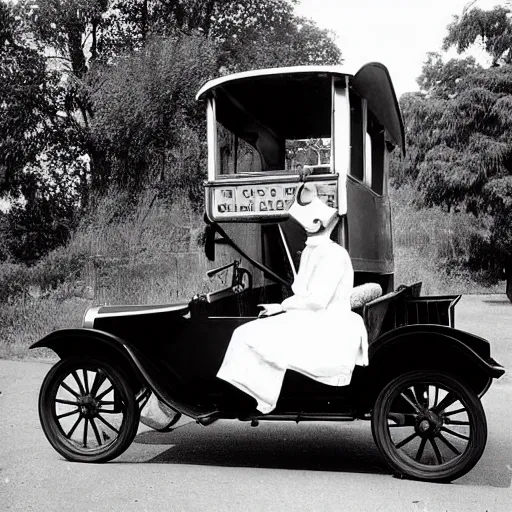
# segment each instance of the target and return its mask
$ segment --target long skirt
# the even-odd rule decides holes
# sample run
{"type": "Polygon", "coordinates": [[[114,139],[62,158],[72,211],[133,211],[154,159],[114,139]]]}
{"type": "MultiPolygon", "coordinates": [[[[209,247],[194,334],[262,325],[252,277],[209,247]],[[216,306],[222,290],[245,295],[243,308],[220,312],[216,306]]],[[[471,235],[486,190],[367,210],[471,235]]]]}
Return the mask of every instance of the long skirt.
{"type": "Polygon", "coordinates": [[[295,370],[319,382],[334,386],[344,386],[350,383],[353,370],[356,364],[364,366],[368,364],[366,331],[362,318],[353,312],[300,311],[296,310],[281,314],[248,322],[235,330],[217,376],[233,385],[256,399],[259,411],[265,415],[275,408],[281,389],[286,369],[295,370]]]}

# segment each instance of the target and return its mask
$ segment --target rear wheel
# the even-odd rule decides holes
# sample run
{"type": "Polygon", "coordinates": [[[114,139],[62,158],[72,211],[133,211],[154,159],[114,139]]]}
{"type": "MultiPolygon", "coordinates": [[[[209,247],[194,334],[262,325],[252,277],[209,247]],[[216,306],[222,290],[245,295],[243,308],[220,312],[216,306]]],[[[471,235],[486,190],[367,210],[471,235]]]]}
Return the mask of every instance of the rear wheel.
{"type": "Polygon", "coordinates": [[[487,436],[486,418],[481,404],[476,394],[451,376],[431,371],[415,371],[400,376],[391,381],[378,396],[372,415],[372,432],[376,443],[384,457],[393,469],[403,476],[429,481],[446,482],[460,477],[470,471],[480,458],[485,447],[487,436]]]}
{"type": "Polygon", "coordinates": [[[86,359],[64,359],[55,365],[47,375],[42,385],[39,398],[39,416],[44,433],[53,447],[68,460],[79,462],[105,462],[118,456],[128,448],[137,432],[140,414],[139,407],[133,392],[123,375],[108,363],[86,359]]]}

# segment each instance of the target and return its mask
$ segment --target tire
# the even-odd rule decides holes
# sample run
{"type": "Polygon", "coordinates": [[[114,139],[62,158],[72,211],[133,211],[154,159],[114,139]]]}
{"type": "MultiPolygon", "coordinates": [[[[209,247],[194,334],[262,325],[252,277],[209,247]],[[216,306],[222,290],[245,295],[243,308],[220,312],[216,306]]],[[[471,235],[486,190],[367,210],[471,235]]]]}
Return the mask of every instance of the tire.
{"type": "Polygon", "coordinates": [[[55,450],[68,460],[75,462],[106,462],[119,456],[129,447],[137,432],[140,415],[139,407],[131,387],[121,373],[108,363],[89,359],[64,359],[57,363],[49,372],[43,382],[39,397],[39,417],[44,432],[48,440],[55,450]]]}
{"type": "Polygon", "coordinates": [[[388,383],[377,398],[372,414],[372,433],[376,444],[387,462],[400,476],[432,482],[447,482],[457,479],[471,470],[482,456],[487,441],[487,426],[484,410],[476,394],[453,377],[442,373],[430,371],[413,371],[400,376],[388,383]]]}

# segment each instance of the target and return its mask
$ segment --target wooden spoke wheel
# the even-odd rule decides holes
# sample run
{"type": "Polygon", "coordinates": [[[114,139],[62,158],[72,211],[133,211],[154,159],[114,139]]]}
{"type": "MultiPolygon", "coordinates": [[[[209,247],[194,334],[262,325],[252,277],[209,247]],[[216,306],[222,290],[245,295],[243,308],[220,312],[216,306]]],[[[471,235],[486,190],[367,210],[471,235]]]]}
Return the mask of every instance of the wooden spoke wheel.
{"type": "Polygon", "coordinates": [[[118,456],[128,448],[137,432],[140,414],[139,407],[133,392],[123,375],[106,362],[75,359],[64,359],[55,365],[47,375],[42,385],[39,398],[39,416],[44,433],[53,447],[68,460],[79,462],[105,462],[118,456]]]}
{"type": "Polygon", "coordinates": [[[390,465],[399,475],[422,480],[440,482],[450,481],[460,477],[471,470],[480,458],[485,447],[487,436],[486,418],[480,401],[474,392],[451,376],[435,372],[425,371],[415,371],[400,376],[391,381],[382,391],[377,398],[372,415],[372,432],[376,443],[384,457],[390,465]]]}

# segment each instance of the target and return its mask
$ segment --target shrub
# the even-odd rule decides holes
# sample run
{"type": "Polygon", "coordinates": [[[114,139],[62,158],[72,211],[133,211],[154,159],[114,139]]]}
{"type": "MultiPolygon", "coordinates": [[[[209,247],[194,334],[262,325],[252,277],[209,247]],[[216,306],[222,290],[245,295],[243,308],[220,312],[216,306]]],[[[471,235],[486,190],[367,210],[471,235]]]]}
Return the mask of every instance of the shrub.
{"type": "Polygon", "coordinates": [[[76,280],[84,267],[87,258],[86,254],[72,252],[65,249],[61,249],[53,252],[34,266],[29,266],[22,264],[0,263],[0,303],[15,303],[33,289],[38,290],[37,295],[53,290],[65,282],[76,280]]]}
{"type": "Polygon", "coordinates": [[[474,254],[481,253],[484,246],[488,247],[486,226],[471,215],[460,212],[446,212],[438,207],[420,209],[414,205],[416,190],[411,186],[403,186],[398,189],[391,188],[390,192],[393,209],[392,213],[396,274],[396,284],[402,284],[420,280],[424,282],[423,293],[466,293],[493,292],[499,290],[490,287],[496,285],[495,273],[481,270],[481,266],[473,266],[474,254]]]}
{"type": "Polygon", "coordinates": [[[30,269],[24,265],[20,264],[2,263],[0,266],[0,303],[12,302],[22,295],[28,289],[30,282],[30,269]]]}

